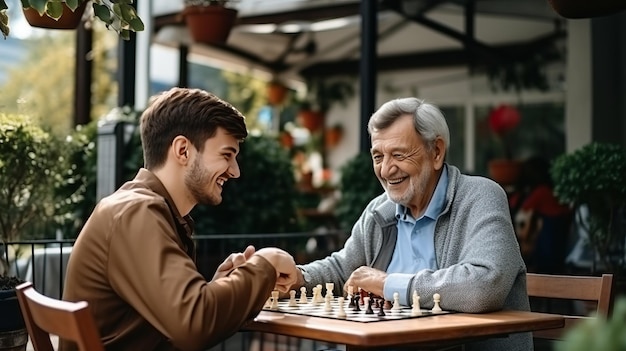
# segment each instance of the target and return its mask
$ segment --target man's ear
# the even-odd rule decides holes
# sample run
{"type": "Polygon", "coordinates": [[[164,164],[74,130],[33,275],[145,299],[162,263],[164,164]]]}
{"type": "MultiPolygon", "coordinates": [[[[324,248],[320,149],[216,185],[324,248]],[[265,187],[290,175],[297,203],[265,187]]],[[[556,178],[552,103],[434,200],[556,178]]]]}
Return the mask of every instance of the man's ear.
{"type": "Polygon", "coordinates": [[[445,159],[446,151],[445,143],[443,139],[439,137],[437,137],[436,141],[435,139],[434,157],[433,162],[434,160],[434,168],[437,170],[441,169],[443,165],[445,159]]]}
{"type": "Polygon", "coordinates": [[[190,145],[191,145],[189,141],[186,137],[182,136],[178,136],[174,138],[171,147],[171,151],[175,159],[182,164],[186,164],[188,162],[190,154],[190,145]]]}

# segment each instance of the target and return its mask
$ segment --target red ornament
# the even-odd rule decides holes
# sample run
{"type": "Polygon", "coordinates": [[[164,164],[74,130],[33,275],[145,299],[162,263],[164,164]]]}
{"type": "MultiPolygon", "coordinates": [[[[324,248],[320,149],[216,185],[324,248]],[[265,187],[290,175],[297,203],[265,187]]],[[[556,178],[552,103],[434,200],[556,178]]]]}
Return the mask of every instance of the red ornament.
{"type": "Polygon", "coordinates": [[[491,130],[500,135],[505,133],[515,128],[519,124],[521,117],[520,112],[514,107],[509,105],[503,104],[492,110],[488,118],[489,124],[491,130]]]}

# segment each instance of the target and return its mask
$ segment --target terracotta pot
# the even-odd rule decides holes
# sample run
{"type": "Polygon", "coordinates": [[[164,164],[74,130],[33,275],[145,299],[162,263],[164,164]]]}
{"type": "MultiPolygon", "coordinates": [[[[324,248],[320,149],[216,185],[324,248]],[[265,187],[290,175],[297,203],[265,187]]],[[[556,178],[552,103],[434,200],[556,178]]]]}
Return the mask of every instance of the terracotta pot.
{"type": "Polygon", "coordinates": [[[324,116],[321,112],[317,111],[309,110],[301,110],[298,114],[297,118],[300,124],[312,132],[318,131],[322,127],[324,123],[324,116]]]}
{"type": "Polygon", "coordinates": [[[342,137],[343,133],[342,129],[337,127],[332,127],[334,128],[329,128],[325,133],[325,144],[327,148],[332,148],[336,146],[340,141],[342,137]]]}
{"type": "Polygon", "coordinates": [[[283,103],[287,95],[288,89],[282,84],[278,82],[269,82],[267,85],[267,100],[270,105],[279,105],[283,103]]]}
{"type": "Polygon", "coordinates": [[[496,159],[489,161],[488,166],[489,177],[503,186],[513,185],[517,182],[521,168],[521,162],[516,160],[502,159],[496,159]]]}
{"type": "Polygon", "coordinates": [[[221,6],[187,6],[182,13],[191,35],[195,42],[210,44],[224,44],[227,40],[231,30],[234,25],[238,11],[234,9],[221,6]]]}
{"type": "Polygon", "coordinates": [[[288,132],[285,131],[280,133],[280,138],[279,138],[281,145],[288,149],[292,148],[294,144],[294,139],[292,135],[288,132]]]}
{"type": "Polygon", "coordinates": [[[23,12],[26,19],[31,26],[35,27],[51,29],[76,29],[81,21],[86,5],[88,1],[83,1],[73,12],[63,1],[63,12],[60,18],[56,20],[44,14],[42,17],[34,8],[23,8],[23,12]]]}

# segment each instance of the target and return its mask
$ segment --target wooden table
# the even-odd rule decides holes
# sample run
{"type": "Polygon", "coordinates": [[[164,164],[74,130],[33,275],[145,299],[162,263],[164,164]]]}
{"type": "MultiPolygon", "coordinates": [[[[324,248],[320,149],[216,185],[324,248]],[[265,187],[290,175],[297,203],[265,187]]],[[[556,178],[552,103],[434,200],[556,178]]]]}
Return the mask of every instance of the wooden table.
{"type": "Polygon", "coordinates": [[[481,314],[459,313],[420,318],[364,323],[319,317],[263,311],[256,318],[245,326],[244,330],[278,334],[339,344],[345,344],[348,351],[363,350],[374,350],[379,348],[395,346],[409,346],[419,348],[427,348],[435,345],[445,346],[462,344],[469,341],[507,335],[513,333],[556,328],[564,326],[564,318],[559,315],[518,311],[503,311],[481,314]]]}

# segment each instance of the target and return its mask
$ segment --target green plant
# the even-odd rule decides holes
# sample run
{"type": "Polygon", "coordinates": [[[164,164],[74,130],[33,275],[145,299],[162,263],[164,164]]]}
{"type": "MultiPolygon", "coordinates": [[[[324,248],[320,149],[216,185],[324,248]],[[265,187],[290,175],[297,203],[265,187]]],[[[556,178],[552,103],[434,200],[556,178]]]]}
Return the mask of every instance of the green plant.
{"type": "MultiPolygon", "coordinates": [[[[32,8],[38,11],[40,15],[46,15],[54,19],[59,19],[63,12],[63,1],[73,12],[81,4],[86,1],[92,1],[92,5],[95,16],[105,24],[107,28],[115,31],[125,40],[129,40],[131,31],[135,32],[144,30],[144,25],[133,6],[133,0],[21,0],[22,8],[32,8]]],[[[9,35],[10,31],[9,24],[9,18],[7,14],[8,7],[5,0],[0,0],[0,30],[5,38],[9,35]]]]}
{"type": "Polygon", "coordinates": [[[384,191],[373,171],[371,155],[367,152],[361,152],[346,163],[341,169],[340,185],[341,197],[337,205],[336,212],[339,222],[342,228],[351,228],[359,217],[369,202],[384,191]]]}
{"type": "Polygon", "coordinates": [[[66,161],[61,151],[60,142],[51,134],[42,129],[28,117],[23,115],[16,115],[0,114],[0,164],[0,219],[0,240],[5,241],[13,241],[23,236],[27,228],[53,220],[54,212],[54,184],[61,178],[61,174],[66,165],[66,161]]]}
{"type": "Polygon", "coordinates": [[[622,229],[613,227],[624,214],[626,203],[626,153],[623,147],[614,144],[594,142],[583,147],[570,154],[564,154],[556,158],[550,169],[555,194],[562,203],[568,203],[575,207],[587,205],[589,215],[586,221],[581,218],[577,218],[579,224],[587,230],[589,243],[592,248],[596,250],[602,263],[614,273],[626,268],[624,260],[624,243],[626,232],[622,229]]]}
{"type": "Polygon", "coordinates": [[[621,296],[616,301],[612,316],[608,319],[603,316],[597,316],[597,318],[586,320],[580,323],[574,328],[566,334],[563,342],[556,345],[556,351],[586,351],[590,350],[599,351],[619,351],[626,350],[626,333],[623,332],[626,330],[626,296],[621,296]]]}
{"type": "Polygon", "coordinates": [[[296,231],[300,229],[296,214],[296,208],[295,204],[297,196],[292,166],[287,151],[283,149],[275,138],[267,136],[258,136],[250,135],[241,145],[241,149],[238,158],[241,174],[240,178],[229,181],[224,187],[222,204],[215,206],[196,206],[191,215],[196,221],[196,234],[213,234],[274,233],[296,231]]]}
{"type": "Polygon", "coordinates": [[[302,109],[311,109],[326,114],[333,104],[340,104],[344,105],[350,98],[354,96],[355,92],[354,86],[352,80],[339,78],[335,79],[313,78],[307,80],[307,93],[304,99],[301,103],[302,109]]]}

